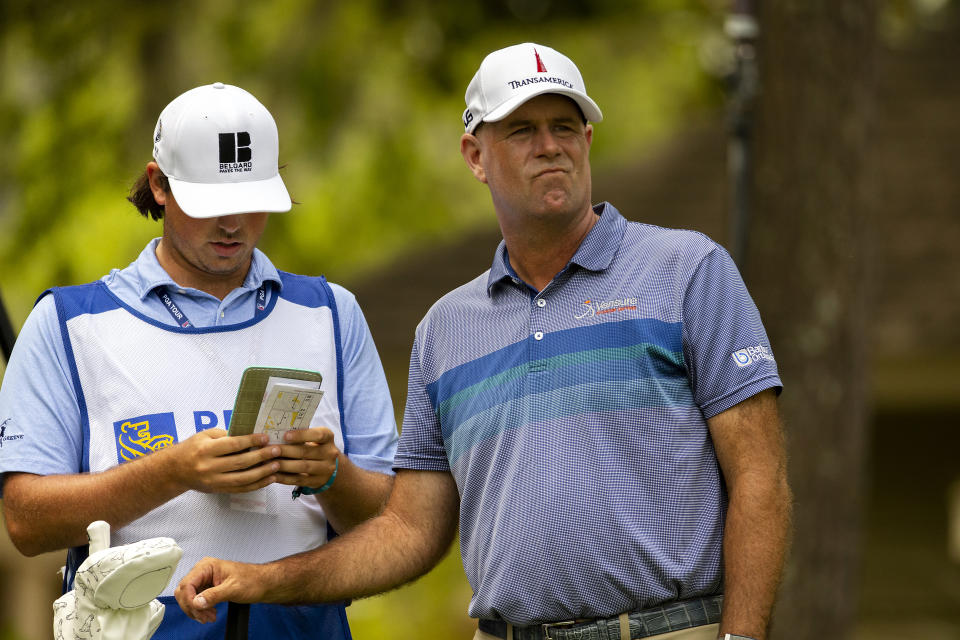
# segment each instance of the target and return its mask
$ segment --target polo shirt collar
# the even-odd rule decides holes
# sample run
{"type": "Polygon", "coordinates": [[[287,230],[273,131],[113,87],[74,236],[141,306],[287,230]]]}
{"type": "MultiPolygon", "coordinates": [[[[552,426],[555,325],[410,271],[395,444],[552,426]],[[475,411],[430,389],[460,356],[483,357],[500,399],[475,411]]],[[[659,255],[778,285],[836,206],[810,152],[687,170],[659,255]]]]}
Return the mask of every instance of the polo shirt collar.
{"type": "MultiPolygon", "coordinates": [[[[137,292],[141,300],[145,300],[156,288],[167,287],[177,288],[181,286],[174,281],[160,264],[156,256],[156,248],[161,238],[154,238],[146,246],[132,265],[137,272],[137,292]]],[[[282,289],[282,283],[278,271],[263,252],[255,248],[253,254],[251,264],[241,288],[251,290],[257,289],[265,282],[274,282],[278,290],[282,289]]]]}
{"type": "MultiPolygon", "coordinates": [[[[607,202],[594,205],[593,210],[598,216],[598,220],[584,239],[567,266],[574,264],[591,271],[602,271],[608,268],[620,247],[620,243],[626,228],[627,222],[615,207],[607,202]]],[[[487,293],[491,296],[493,287],[505,279],[512,280],[517,277],[510,263],[505,241],[501,241],[497,249],[487,280],[487,293]]]]}

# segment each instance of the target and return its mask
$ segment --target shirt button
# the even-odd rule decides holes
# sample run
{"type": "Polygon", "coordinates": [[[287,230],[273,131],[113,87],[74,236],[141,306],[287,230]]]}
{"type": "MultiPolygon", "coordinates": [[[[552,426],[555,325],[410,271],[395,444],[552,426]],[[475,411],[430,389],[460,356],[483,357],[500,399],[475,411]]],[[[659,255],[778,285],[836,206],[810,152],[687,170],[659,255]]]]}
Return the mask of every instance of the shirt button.
{"type": "Polygon", "coordinates": [[[220,317],[223,318],[224,316],[225,315],[223,311],[220,312],[220,317]]]}
{"type": "Polygon", "coordinates": [[[546,305],[546,300],[542,298],[541,298],[537,300],[537,306],[542,308],[543,307],[546,305]]]}
{"type": "Polygon", "coordinates": [[[181,294],[185,294],[185,290],[181,288],[176,290],[179,292],[177,293],[181,294]]]}
{"type": "Polygon", "coordinates": [[[544,336],[543,332],[541,331],[537,331],[534,335],[535,340],[541,340],[544,336]]]}

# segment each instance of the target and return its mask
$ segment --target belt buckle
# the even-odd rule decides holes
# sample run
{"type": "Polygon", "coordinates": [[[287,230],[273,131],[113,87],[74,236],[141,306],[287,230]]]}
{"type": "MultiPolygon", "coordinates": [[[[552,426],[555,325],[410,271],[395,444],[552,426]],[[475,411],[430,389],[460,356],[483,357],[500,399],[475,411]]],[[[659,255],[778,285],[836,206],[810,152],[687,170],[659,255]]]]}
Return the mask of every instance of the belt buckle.
{"type": "Polygon", "coordinates": [[[566,621],[551,623],[544,623],[540,625],[544,636],[544,640],[555,640],[550,635],[550,629],[557,627],[569,627],[579,623],[575,620],[566,621]]]}

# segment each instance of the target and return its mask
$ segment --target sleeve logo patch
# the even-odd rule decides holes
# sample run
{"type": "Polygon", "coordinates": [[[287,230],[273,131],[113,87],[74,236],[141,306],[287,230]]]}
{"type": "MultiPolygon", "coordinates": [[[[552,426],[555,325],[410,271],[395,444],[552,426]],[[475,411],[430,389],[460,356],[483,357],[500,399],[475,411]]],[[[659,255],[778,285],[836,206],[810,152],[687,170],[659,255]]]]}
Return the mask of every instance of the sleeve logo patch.
{"type": "Polygon", "coordinates": [[[8,425],[11,421],[11,419],[7,417],[0,425],[0,448],[2,448],[4,442],[16,441],[24,438],[24,434],[8,434],[6,433],[8,425]]]}
{"type": "Polygon", "coordinates": [[[768,360],[775,363],[775,360],[769,348],[761,344],[756,346],[748,347],[736,351],[731,354],[737,366],[741,368],[746,367],[760,360],[768,360]]]}

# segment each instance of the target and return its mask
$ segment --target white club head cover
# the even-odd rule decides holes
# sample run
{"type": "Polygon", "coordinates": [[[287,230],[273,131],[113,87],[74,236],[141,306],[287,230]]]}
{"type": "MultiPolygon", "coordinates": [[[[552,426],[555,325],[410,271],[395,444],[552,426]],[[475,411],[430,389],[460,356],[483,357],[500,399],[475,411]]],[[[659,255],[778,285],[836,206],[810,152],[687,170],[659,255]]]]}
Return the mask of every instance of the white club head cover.
{"type": "MultiPolygon", "coordinates": [[[[163,618],[164,606],[155,599],[166,587],[182,555],[182,550],[172,538],[154,538],[121,546],[93,551],[77,570],[74,582],[74,589],[54,602],[54,636],[56,640],[147,640],[153,635],[163,618]]],[[[95,548],[94,541],[91,535],[91,550],[95,548]]]]}
{"type": "Polygon", "coordinates": [[[78,615],[76,604],[76,592],[72,590],[54,601],[54,640],[78,640],[96,639],[111,640],[125,638],[131,638],[147,640],[152,637],[162,621],[166,607],[154,598],[146,606],[131,610],[121,610],[97,609],[85,611],[78,615]]]}

